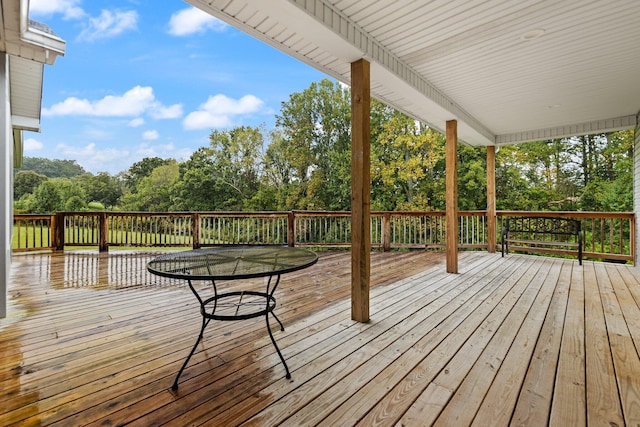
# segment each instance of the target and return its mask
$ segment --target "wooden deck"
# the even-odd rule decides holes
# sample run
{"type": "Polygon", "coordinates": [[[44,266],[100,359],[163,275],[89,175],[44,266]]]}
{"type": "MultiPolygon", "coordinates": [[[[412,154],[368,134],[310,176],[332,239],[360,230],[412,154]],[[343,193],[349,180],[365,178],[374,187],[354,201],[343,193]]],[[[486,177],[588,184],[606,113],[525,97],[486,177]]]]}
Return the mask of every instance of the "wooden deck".
{"type": "Polygon", "coordinates": [[[640,275],[635,267],[539,257],[462,252],[459,259],[460,274],[445,274],[444,255],[421,252],[372,254],[371,322],[363,324],[350,320],[350,257],[348,252],[328,252],[311,268],[284,276],[277,293],[277,313],[287,330],[273,332],[293,374],[288,381],[261,319],[211,324],[174,393],[170,388],[176,373],[195,340],[201,322],[196,303],[186,284],[150,276],[144,268],[153,255],[137,253],[76,253],[15,256],[9,288],[9,317],[0,321],[0,425],[161,425],[360,426],[468,426],[526,425],[531,426],[640,426],[640,275]]]}

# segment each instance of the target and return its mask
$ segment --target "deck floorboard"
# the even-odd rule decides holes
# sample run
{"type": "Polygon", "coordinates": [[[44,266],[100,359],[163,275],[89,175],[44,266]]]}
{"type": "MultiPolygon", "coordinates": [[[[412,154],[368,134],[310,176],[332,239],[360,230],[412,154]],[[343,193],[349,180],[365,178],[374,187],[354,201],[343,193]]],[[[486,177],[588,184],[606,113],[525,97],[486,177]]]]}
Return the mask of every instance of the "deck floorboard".
{"type": "MultiPolygon", "coordinates": [[[[145,266],[157,253],[134,252],[29,254],[14,256],[8,295],[8,317],[0,320],[0,425],[70,425],[341,426],[544,426],[640,425],[640,272],[633,266],[585,261],[581,267],[576,260],[512,254],[507,257],[483,252],[460,252],[459,274],[446,274],[444,254],[420,251],[371,253],[371,322],[361,324],[350,319],[350,252],[343,251],[322,252],[317,265],[284,276],[277,291],[277,313],[286,329],[273,331],[293,376],[288,381],[261,319],[211,324],[180,380],[178,391],[170,389],[176,374],[195,341],[201,323],[197,303],[185,283],[150,275],[145,266]]],[[[241,285],[236,280],[221,284],[231,291],[241,285]]],[[[251,279],[251,286],[264,287],[263,279],[251,279]]],[[[211,285],[200,281],[196,286],[205,288],[211,285]]]]}

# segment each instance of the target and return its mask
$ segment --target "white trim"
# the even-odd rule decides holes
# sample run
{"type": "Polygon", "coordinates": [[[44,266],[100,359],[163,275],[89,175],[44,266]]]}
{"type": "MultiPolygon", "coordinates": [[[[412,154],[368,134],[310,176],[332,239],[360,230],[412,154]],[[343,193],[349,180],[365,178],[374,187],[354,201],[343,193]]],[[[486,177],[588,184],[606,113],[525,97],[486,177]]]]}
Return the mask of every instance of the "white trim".
{"type": "Polygon", "coordinates": [[[515,133],[509,134],[497,135],[496,140],[496,145],[501,145],[525,142],[555,139],[588,134],[603,133],[626,129],[633,129],[637,124],[637,115],[630,115],[621,117],[571,125],[515,133]]]}
{"type": "Polygon", "coordinates": [[[41,126],[40,120],[35,118],[16,115],[11,115],[11,123],[14,128],[36,132],[40,132],[41,126]]]}

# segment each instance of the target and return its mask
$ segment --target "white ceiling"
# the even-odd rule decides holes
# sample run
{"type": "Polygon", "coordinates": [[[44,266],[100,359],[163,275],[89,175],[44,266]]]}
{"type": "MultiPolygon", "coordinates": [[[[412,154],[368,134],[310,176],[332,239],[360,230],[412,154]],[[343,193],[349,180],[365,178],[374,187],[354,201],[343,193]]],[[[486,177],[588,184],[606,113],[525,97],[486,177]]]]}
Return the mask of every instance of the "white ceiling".
{"type": "Polygon", "coordinates": [[[371,62],[372,96],[440,130],[444,128],[446,120],[458,119],[458,138],[473,145],[495,145],[630,128],[635,125],[640,107],[640,1],[636,0],[366,0],[186,0],[190,3],[281,50],[348,84],[351,62],[363,57],[371,62]],[[542,30],[540,36],[529,39],[538,30],[542,30]]]}

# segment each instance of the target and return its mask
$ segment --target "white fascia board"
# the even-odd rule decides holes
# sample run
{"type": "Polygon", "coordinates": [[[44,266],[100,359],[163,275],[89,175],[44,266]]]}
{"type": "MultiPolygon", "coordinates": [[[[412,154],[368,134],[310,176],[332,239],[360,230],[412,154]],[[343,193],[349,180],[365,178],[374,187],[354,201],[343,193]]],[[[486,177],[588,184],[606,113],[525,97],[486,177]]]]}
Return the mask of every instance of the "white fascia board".
{"type": "Polygon", "coordinates": [[[62,56],[65,54],[66,46],[66,42],[63,40],[50,34],[31,28],[22,33],[22,41],[28,44],[44,49],[44,64],[53,65],[58,56],[62,56]]]}
{"type": "Polygon", "coordinates": [[[535,141],[558,139],[575,136],[600,133],[604,133],[634,128],[638,123],[638,119],[637,115],[629,115],[615,118],[600,120],[589,122],[535,130],[506,134],[497,135],[496,140],[496,145],[504,145],[535,141]]]}
{"type": "Polygon", "coordinates": [[[36,118],[15,115],[11,115],[11,121],[12,127],[16,129],[26,130],[36,132],[41,132],[41,127],[40,120],[36,118]]]}
{"type": "Polygon", "coordinates": [[[29,0],[20,0],[20,41],[30,47],[40,48],[43,50],[41,55],[34,55],[38,58],[32,58],[49,65],[53,65],[57,57],[65,55],[66,47],[66,42],[62,39],[53,34],[48,33],[29,26],[29,0]]]}

